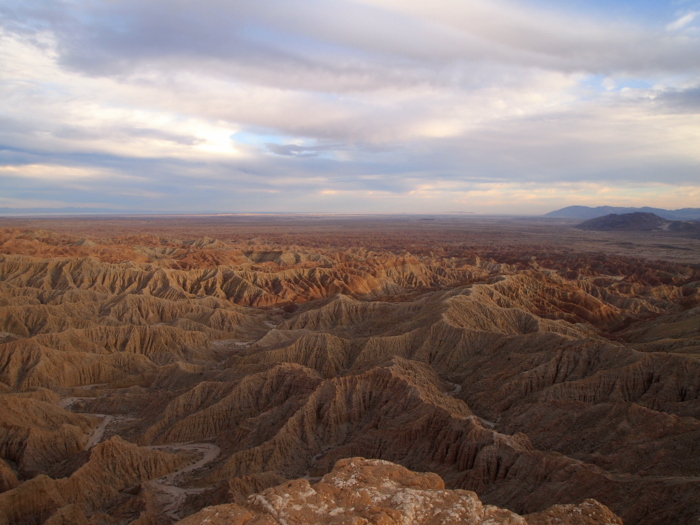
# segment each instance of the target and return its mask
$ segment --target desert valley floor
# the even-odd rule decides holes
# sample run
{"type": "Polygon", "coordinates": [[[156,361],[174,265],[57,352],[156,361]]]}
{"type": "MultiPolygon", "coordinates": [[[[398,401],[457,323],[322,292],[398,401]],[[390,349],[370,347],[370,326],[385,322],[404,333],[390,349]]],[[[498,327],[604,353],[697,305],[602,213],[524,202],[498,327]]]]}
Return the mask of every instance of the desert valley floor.
{"type": "Polygon", "coordinates": [[[700,240],[662,237],[658,234],[580,231],[571,220],[462,217],[235,216],[0,219],[0,524],[182,524],[408,523],[619,523],[648,525],[700,523],[700,240]]]}

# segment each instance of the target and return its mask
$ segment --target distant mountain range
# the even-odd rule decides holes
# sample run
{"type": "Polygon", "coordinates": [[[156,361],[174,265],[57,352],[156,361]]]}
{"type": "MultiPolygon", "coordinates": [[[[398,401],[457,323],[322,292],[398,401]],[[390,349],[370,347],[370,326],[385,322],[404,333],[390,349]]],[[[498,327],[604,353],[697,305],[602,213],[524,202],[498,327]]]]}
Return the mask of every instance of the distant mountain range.
{"type": "Polygon", "coordinates": [[[545,214],[545,217],[560,218],[585,219],[591,219],[613,214],[624,214],[640,212],[643,213],[652,213],[662,218],[670,220],[700,220],[700,208],[686,208],[675,210],[669,210],[647,207],[636,208],[628,207],[623,207],[601,206],[597,207],[579,206],[570,206],[545,214]]]}

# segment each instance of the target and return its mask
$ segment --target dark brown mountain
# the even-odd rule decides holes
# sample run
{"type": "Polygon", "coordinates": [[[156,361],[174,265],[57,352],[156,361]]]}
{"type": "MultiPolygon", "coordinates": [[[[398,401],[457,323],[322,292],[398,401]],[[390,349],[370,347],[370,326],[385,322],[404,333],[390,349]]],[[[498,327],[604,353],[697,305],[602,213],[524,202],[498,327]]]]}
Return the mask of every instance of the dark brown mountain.
{"type": "Polygon", "coordinates": [[[587,220],[577,226],[579,229],[602,231],[652,231],[667,230],[672,221],[660,217],[652,213],[634,212],[635,213],[617,214],[612,214],[587,220]]]}
{"type": "Polygon", "coordinates": [[[668,220],[652,213],[634,212],[636,213],[619,214],[612,214],[591,219],[577,225],[577,228],[585,230],[601,231],[640,232],[664,232],[669,235],[694,238],[700,238],[700,222],[696,221],[686,221],[668,220]]]}
{"type": "Polygon", "coordinates": [[[674,210],[669,210],[657,208],[647,207],[636,208],[632,207],[624,207],[602,206],[597,207],[579,206],[570,206],[547,213],[545,217],[559,218],[584,219],[590,219],[605,216],[611,214],[626,214],[638,212],[648,213],[652,213],[665,219],[672,220],[700,220],[700,208],[686,208],[674,210]]]}

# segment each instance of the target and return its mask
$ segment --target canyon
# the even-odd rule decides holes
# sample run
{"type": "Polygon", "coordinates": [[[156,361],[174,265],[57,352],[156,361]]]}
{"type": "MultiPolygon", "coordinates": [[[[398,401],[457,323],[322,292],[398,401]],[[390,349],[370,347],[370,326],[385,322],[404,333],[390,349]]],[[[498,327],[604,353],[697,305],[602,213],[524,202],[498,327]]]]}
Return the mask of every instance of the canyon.
{"type": "Polygon", "coordinates": [[[695,523],[700,516],[700,240],[652,232],[584,231],[570,219],[514,219],[443,216],[223,216],[183,217],[1,218],[0,228],[0,524],[195,525],[202,523],[388,523],[636,524],[695,523]]]}

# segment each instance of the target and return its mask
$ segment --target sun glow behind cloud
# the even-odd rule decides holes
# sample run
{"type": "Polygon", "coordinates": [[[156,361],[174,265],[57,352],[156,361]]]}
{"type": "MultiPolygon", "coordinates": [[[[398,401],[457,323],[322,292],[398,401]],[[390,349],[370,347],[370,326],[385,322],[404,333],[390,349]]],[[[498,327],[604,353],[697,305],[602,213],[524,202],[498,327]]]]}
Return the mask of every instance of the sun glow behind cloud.
{"type": "Polygon", "coordinates": [[[568,204],[616,204],[679,207],[700,205],[700,35],[697,30],[697,7],[687,2],[683,12],[671,7],[657,25],[595,13],[569,12],[540,3],[439,1],[431,4],[390,0],[233,3],[203,2],[33,2],[0,2],[0,197],[7,207],[21,208],[39,200],[71,206],[88,203],[138,211],[282,211],[542,213],[568,204]]]}

